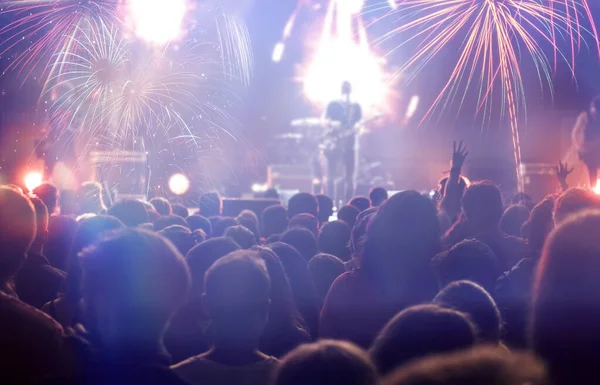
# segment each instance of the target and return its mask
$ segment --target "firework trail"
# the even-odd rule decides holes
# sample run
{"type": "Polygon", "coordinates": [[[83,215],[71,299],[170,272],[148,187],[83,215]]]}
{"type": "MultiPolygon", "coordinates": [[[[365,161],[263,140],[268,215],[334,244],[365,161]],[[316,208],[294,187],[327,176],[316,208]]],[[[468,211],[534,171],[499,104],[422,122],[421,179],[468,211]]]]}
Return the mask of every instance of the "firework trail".
{"type": "MultiPolygon", "coordinates": [[[[407,79],[411,80],[452,43],[460,42],[457,61],[452,64],[451,74],[424,119],[428,117],[436,108],[444,108],[456,101],[463,105],[468,89],[478,84],[478,111],[489,112],[492,106],[492,93],[499,87],[502,95],[501,112],[508,117],[511,128],[516,168],[521,164],[520,142],[518,124],[519,117],[526,109],[524,88],[521,69],[522,53],[526,53],[535,66],[541,83],[551,81],[554,68],[552,63],[543,50],[542,43],[550,45],[554,53],[554,66],[560,56],[568,63],[573,71],[576,54],[588,38],[592,38],[597,49],[598,34],[595,28],[589,5],[585,0],[399,0],[395,9],[390,13],[400,26],[381,37],[379,43],[388,40],[404,39],[397,49],[408,43],[417,43],[417,50],[398,72],[410,74],[407,79]],[[561,41],[566,41],[571,49],[567,55],[561,49],[561,41]]],[[[519,188],[523,188],[522,176],[517,172],[519,188]]]]}

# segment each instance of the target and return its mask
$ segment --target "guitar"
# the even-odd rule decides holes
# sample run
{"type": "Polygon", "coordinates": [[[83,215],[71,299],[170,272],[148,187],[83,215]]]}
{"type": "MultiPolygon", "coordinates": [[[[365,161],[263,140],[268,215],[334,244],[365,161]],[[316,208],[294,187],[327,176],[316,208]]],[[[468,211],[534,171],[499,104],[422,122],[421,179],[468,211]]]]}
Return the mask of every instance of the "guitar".
{"type": "Polygon", "coordinates": [[[351,127],[346,129],[340,129],[341,126],[339,122],[332,121],[327,124],[328,129],[322,139],[320,147],[326,153],[337,150],[341,141],[354,135],[359,135],[369,131],[363,130],[363,126],[379,119],[384,115],[381,114],[377,114],[369,118],[365,119],[358,122],[351,127]]]}

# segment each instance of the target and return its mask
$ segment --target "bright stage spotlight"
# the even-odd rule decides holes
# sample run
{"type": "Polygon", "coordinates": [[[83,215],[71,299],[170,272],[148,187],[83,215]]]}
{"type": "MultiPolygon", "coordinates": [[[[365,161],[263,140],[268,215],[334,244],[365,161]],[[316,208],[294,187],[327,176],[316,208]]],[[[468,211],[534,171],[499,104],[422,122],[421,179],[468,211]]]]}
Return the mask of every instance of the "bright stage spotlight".
{"type": "Polygon", "coordinates": [[[176,195],[183,195],[189,190],[190,186],[190,182],[187,176],[180,173],[178,173],[171,176],[169,180],[169,187],[171,191],[176,195]]]}
{"type": "Polygon", "coordinates": [[[187,9],[186,0],[128,0],[128,14],[138,37],[150,43],[159,45],[163,45],[178,38],[182,32],[182,26],[187,9]]]}
{"type": "Polygon", "coordinates": [[[32,191],[43,183],[43,177],[42,173],[34,171],[27,173],[24,178],[24,182],[25,186],[30,192],[32,191]]]}
{"type": "Polygon", "coordinates": [[[285,48],[285,44],[282,42],[278,42],[275,46],[272,55],[272,61],[276,63],[280,62],[283,56],[285,48]]]}
{"type": "Polygon", "coordinates": [[[600,195],[600,180],[599,180],[596,185],[593,189],[593,192],[598,195],[600,195]]]}

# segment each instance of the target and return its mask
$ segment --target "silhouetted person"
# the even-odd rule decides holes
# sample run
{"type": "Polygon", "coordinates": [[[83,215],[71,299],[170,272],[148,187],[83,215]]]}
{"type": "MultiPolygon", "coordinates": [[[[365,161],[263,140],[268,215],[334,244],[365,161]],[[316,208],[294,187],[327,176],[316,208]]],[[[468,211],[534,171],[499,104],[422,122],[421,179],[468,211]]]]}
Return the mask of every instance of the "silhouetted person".
{"type": "Polygon", "coordinates": [[[200,198],[199,205],[199,214],[207,218],[216,216],[220,216],[222,211],[222,203],[221,198],[218,193],[214,192],[203,193],[200,198]]]}
{"type": "Polygon", "coordinates": [[[289,245],[295,248],[304,258],[308,262],[313,256],[317,254],[318,250],[317,239],[316,241],[315,237],[312,232],[304,228],[294,228],[286,231],[281,237],[280,241],[289,245]]]}
{"type": "Polygon", "coordinates": [[[450,308],[468,315],[477,328],[479,338],[483,343],[496,344],[500,343],[502,328],[502,318],[494,300],[484,288],[473,282],[469,281],[456,281],[443,288],[434,298],[433,303],[443,307],[450,308]]]}
{"type": "Polygon", "coordinates": [[[335,280],[346,271],[343,261],[337,257],[329,254],[320,253],[314,256],[308,263],[308,270],[311,278],[315,286],[322,307],[322,305],[326,296],[335,280]]]}
{"type": "Polygon", "coordinates": [[[318,213],[318,218],[321,224],[328,222],[330,217],[333,215],[333,208],[334,204],[332,199],[328,196],[323,194],[318,194],[320,195],[316,195],[316,200],[317,198],[319,208],[318,213]]]}
{"type": "Polygon", "coordinates": [[[165,228],[158,232],[161,235],[170,241],[177,249],[182,255],[186,255],[189,251],[189,250],[195,246],[195,241],[191,231],[186,227],[179,225],[172,225],[165,228]]]}
{"type": "Polygon", "coordinates": [[[592,100],[588,109],[580,114],[577,120],[572,133],[572,141],[575,148],[578,152],[580,160],[585,164],[588,171],[590,186],[595,187],[597,183],[598,175],[598,169],[600,166],[600,122],[599,118],[600,98],[597,97],[592,100]]]}
{"type": "Polygon", "coordinates": [[[81,257],[81,264],[83,272],[82,290],[86,313],[85,324],[92,350],[80,355],[82,370],[73,383],[128,384],[139,383],[150,384],[181,384],[185,383],[167,367],[171,363],[163,345],[163,336],[168,323],[185,299],[190,285],[190,278],[188,268],[181,254],[169,243],[161,237],[142,230],[124,229],[102,240],[93,247],[84,251],[81,257]]]}
{"type": "Polygon", "coordinates": [[[539,385],[544,385],[549,383],[543,363],[531,355],[523,353],[512,353],[503,348],[485,347],[480,347],[469,350],[427,357],[404,366],[398,369],[384,379],[382,385],[480,385],[484,384],[505,385],[518,385],[522,384],[539,385]]]}
{"type": "Polygon", "coordinates": [[[261,237],[259,227],[259,220],[257,215],[253,211],[249,210],[243,210],[237,217],[236,219],[240,225],[251,231],[254,235],[256,243],[260,242],[261,237]]]}
{"type": "Polygon", "coordinates": [[[554,215],[555,222],[557,225],[564,221],[571,215],[576,214],[584,210],[593,209],[600,209],[600,197],[589,190],[578,188],[573,188],[566,191],[555,200],[554,215]]]}
{"type": "Polygon", "coordinates": [[[171,214],[169,215],[165,215],[160,217],[153,222],[153,230],[159,232],[167,227],[175,225],[184,227],[188,228],[188,224],[185,219],[181,218],[182,217],[175,215],[171,214]]]}
{"type": "Polygon", "coordinates": [[[64,272],[51,266],[47,259],[42,254],[42,249],[48,237],[48,211],[41,199],[33,196],[30,200],[34,207],[36,215],[36,236],[27,254],[27,256],[16,277],[16,291],[20,300],[36,308],[41,309],[46,302],[56,299],[64,287],[66,276],[64,272]]]}
{"type": "Polygon", "coordinates": [[[199,229],[203,230],[207,238],[212,238],[212,229],[211,222],[207,218],[200,215],[191,215],[186,218],[186,222],[187,222],[189,227],[192,232],[199,229]]]}
{"type": "Polygon", "coordinates": [[[126,199],[115,203],[108,211],[108,215],[115,217],[128,227],[136,227],[149,221],[148,214],[143,203],[141,201],[134,199],[126,199]]]}
{"type": "Polygon", "coordinates": [[[298,214],[290,218],[288,225],[288,229],[299,228],[303,228],[307,229],[312,232],[315,237],[318,237],[319,233],[320,223],[318,219],[314,216],[306,213],[298,214]]]}
{"type": "Polygon", "coordinates": [[[154,208],[156,212],[158,212],[161,216],[165,216],[173,214],[173,212],[171,204],[167,199],[160,197],[154,197],[156,198],[152,198],[149,202],[154,208]]]}
{"type": "Polygon", "coordinates": [[[224,236],[226,230],[231,227],[236,226],[240,223],[234,218],[230,217],[220,217],[215,223],[212,227],[212,237],[220,237],[224,236]]]}
{"type": "Polygon", "coordinates": [[[224,257],[211,266],[206,273],[203,302],[211,321],[213,336],[212,346],[207,352],[173,366],[173,370],[184,379],[193,384],[220,385],[253,384],[261,385],[269,383],[279,362],[276,358],[268,356],[259,350],[259,339],[266,325],[270,306],[270,294],[271,282],[265,264],[256,252],[240,251],[224,257]]]}
{"type": "Polygon", "coordinates": [[[172,211],[174,215],[177,215],[185,219],[186,218],[190,215],[189,214],[188,210],[184,205],[177,203],[173,204],[172,205],[172,211]]]}
{"type": "Polygon", "coordinates": [[[525,206],[516,204],[508,207],[505,211],[501,219],[500,224],[500,228],[505,234],[517,237],[523,237],[521,233],[521,229],[523,225],[529,218],[530,210],[525,206]]]}
{"type": "Polygon", "coordinates": [[[436,256],[432,262],[438,277],[440,288],[443,288],[454,281],[469,280],[477,283],[482,286],[490,293],[494,293],[497,280],[501,272],[498,267],[498,263],[495,254],[485,243],[472,239],[462,241],[454,246],[449,250],[436,256]]]}
{"type": "Polygon", "coordinates": [[[319,252],[333,255],[344,261],[347,261],[351,259],[350,243],[351,229],[344,221],[339,220],[327,223],[321,229],[318,240],[318,244],[319,252]]]}
{"type": "Polygon", "coordinates": [[[435,208],[431,200],[414,191],[404,191],[388,199],[380,208],[368,227],[363,250],[359,256],[356,269],[340,276],[334,283],[325,301],[321,314],[320,327],[321,337],[348,340],[367,348],[379,330],[398,312],[407,307],[431,300],[437,292],[437,285],[434,273],[430,265],[431,259],[440,251],[439,226],[435,208]]]}
{"type": "Polygon", "coordinates": [[[63,331],[59,324],[43,313],[17,299],[12,289],[10,281],[23,262],[36,233],[36,218],[33,206],[27,197],[15,189],[8,187],[0,187],[0,258],[0,344],[3,348],[2,360],[0,360],[0,383],[33,383],[43,379],[64,377],[68,372],[69,362],[65,352],[63,331]]]}
{"type": "Polygon", "coordinates": [[[553,384],[598,383],[600,375],[598,368],[597,352],[600,341],[600,274],[600,243],[598,237],[600,230],[600,211],[594,211],[580,214],[565,220],[552,232],[547,241],[537,270],[533,293],[533,305],[531,321],[531,340],[534,351],[547,362],[553,384]]]}
{"type": "Polygon", "coordinates": [[[107,207],[104,201],[103,187],[100,183],[94,182],[84,182],[79,188],[77,192],[78,213],[81,214],[91,213],[96,214],[106,213],[107,207]]]}
{"type": "Polygon", "coordinates": [[[338,211],[337,216],[338,220],[341,220],[347,223],[350,228],[353,228],[357,220],[357,218],[360,212],[356,207],[350,205],[346,205],[341,207],[338,211]]]}
{"type": "Polygon", "coordinates": [[[59,192],[57,188],[52,184],[48,182],[44,182],[39,186],[33,189],[32,193],[40,199],[41,199],[44,204],[47,208],[49,217],[58,212],[57,211],[59,200],[59,192]]]}
{"type": "Polygon", "coordinates": [[[257,244],[256,238],[254,234],[250,230],[243,226],[237,225],[228,228],[225,232],[224,236],[233,239],[241,248],[246,250],[249,249],[257,244]]]}
{"type": "Polygon", "coordinates": [[[388,193],[386,189],[382,187],[375,187],[370,190],[369,197],[371,204],[372,207],[379,207],[384,201],[388,199],[388,193]]]}
{"type": "Polygon", "coordinates": [[[275,378],[274,385],[315,385],[319,384],[338,385],[378,385],[377,372],[368,355],[360,348],[350,343],[341,341],[322,340],[315,343],[303,345],[288,354],[283,358],[275,378]]]}
{"type": "Polygon", "coordinates": [[[461,201],[465,191],[469,184],[467,180],[461,175],[463,166],[469,153],[462,140],[459,143],[453,142],[453,147],[450,172],[448,177],[442,179],[439,183],[438,193],[439,197],[439,216],[447,221],[451,225],[456,222],[461,212],[461,201]]]}
{"type": "Polygon", "coordinates": [[[48,238],[43,248],[43,254],[52,266],[58,269],[65,271],[67,268],[67,262],[74,236],[78,226],[76,220],[72,217],[61,215],[54,215],[49,218],[48,231],[48,238]]]}
{"type": "Polygon", "coordinates": [[[261,234],[265,239],[271,237],[269,236],[280,234],[286,231],[288,223],[288,215],[287,211],[283,206],[279,205],[274,205],[266,208],[262,213],[262,230],[261,234]]]}
{"type": "Polygon", "coordinates": [[[369,198],[361,196],[359,196],[352,198],[347,204],[355,207],[359,210],[359,212],[365,211],[371,207],[371,203],[369,198]]]}
{"type": "Polygon", "coordinates": [[[316,217],[318,214],[318,202],[316,198],[312,195],[308,193],[298,193],[291,197],[288,202],[288,218],[291,218],[297,214],[306,213],[310,214],[316,217]]]}
{"type": "Polygon", "coordinates": [[[437,354],[467,349],[476,343],[477,329],[463,313],[433,305],[421,305],[409,308],[401,312],[388,322],[375,339],[369,351],[371,356],[377,367],[380,374],[386,375],[396,368],[416,359],[425,357],[432,354],[437,354]]]}
{"type": "Polygon", "coordinates": [[[318,339],[318,326],[319,320],[320,304],[314,284],[309,275],[306,261],[296,249],[289,245],[281,242],[277,242],[268,246],[277,255],[280,260],[290,284],[291,291],[298,310],[308,326],[313,339],[318,339]]]}

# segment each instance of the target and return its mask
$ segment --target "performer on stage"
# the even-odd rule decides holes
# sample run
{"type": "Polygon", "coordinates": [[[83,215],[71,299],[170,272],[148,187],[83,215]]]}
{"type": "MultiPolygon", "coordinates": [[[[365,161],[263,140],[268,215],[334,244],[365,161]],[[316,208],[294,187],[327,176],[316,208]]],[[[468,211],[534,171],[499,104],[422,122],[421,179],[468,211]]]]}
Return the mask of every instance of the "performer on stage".
{"type": "Polygon", "coordinates": [[[586,166],[588,170],[590,185],[592,188],[596,186],[598,179],[598,169],[600,166],[600,96],[593,99],[588,110],[581,113],[578,118],[572,134],[573,143],[577,150],[580,158],[586,166]]]}
{"type": "Polygon", "coordinates": [[[359,104],[352,102],[351,98],[352,88],[351,84],[347,81],[342,84],[342,98],[331,102],[327,107],[325,117],[331,126],[323,144],[324,150],[324,154],[327,160],[327,193],[336,203],[339,199],[350,200],[354,194],[355,164],[356,151],[355,144],[356,137],[355,126],[362,118],[362,110],[359,104]],[[339,174],[340,166],[343,167],[343,176],[345,188],[343,192],[336,191],[335,187],[339,174]]]}

